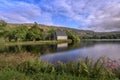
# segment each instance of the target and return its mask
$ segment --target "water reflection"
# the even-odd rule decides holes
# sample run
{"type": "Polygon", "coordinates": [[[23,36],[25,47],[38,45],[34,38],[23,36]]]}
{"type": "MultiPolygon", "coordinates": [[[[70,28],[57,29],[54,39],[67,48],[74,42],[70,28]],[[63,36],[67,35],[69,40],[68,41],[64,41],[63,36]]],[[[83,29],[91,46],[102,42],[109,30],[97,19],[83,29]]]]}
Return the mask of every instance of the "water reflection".
{"type": "Polygon", "coordinates": [[[70,51],[60,52],[58,52],[54,54],[49,54],[40,56],[41,59],[50,63],[54,63],[55,64],[59,61],[66,63],[67,62],[72,61],[76,61],[80,58],[83,58],[88,57],[96,60],[97,59],[102,56],[104,56],[114,60],[120,60],[120,43],[112,42],[113,43],[109,42],[96,42],[94,43],[95,42],[88,44],[84,43],[86,44],[81,44],[82,46],[77,47],[77,48],[70,51]]]}
{"type": "Polygon", "coordinates": [[[18,45],[10,46],[0,45],[0,53],[14,53],[27,52],[35,54],[44,54],[57,52],[66,51],[68,50],[68,43],[64,43],[60,44],[48,45],[45,44],[39,45],[18,45]]]}
{"type": "Polygon", "coordinates": [[[120,42],[80,42],[80,44],[67,44],[67,43],[52,45],[45,45],[47,44],[43,45],[44,44],[40,45],[20,45],[10,46],[0,45],[0,51],[1,55],[3,53],[9,53],[7,54],[13,53],[28,52],[32,54],[42,55],[40,57],[40,58],[45,61],[47,61],[51,63],[55,63],[54,64],[58,62],[59,61],[66,62],[64,63],[71,61],[76,61],[80,58],[83,58],[88,56],[90,58],[96,59],[102,56],[105,56],[115,60],[119,60],[120,58],[120,42]]]}
{"type": "Polygon", "coordinates": [[[62,51],[66,51],[68,48],[68,43],[62,43],[60,44],[56,44],[54,49],[58,52],[62,51]]]}
{"type": "Polygon", "coordinates": [[[52,47],[54,45],[28,45],[20,46],[22,45],[18,46],[20,45],[17,45],[13,46],[6,46],[1,50],[0,51],[2,53],[14,53],[27,52],[34,54],[42,54],[52,52],[54,52],[54,48],[53,50],[52,47]]]}

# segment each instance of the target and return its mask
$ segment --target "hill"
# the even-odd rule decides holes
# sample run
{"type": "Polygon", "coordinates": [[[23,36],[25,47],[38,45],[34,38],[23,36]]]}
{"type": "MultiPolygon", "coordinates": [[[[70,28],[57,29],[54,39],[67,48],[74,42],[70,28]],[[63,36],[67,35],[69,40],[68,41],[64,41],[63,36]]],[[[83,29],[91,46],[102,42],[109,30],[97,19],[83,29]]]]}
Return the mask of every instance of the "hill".
{"type": "MultiPolygon", "coordinates": [[[[120,31],[108,32],[96,32],[88,30],[82,30],[71,28],[64,27],[60,26],[52,26],[40,24],[38,24],[38,27],[44,31],[51,30],[49,29],[60,30],[69,30],[78,35],[80,38],[85,39],[120,39],[120,31]]],[[[8,24],[7,26],[11,27],[9,28],[14,28],[20,26],[20,25],[24,25],[29,28],[30,28],[35,24],[29,23],[28,24],[26,23],[24,24],[8,24]]]]}
{"type": "MultiPolygon", "coordinates": [[[[91,34],[95,32],[94,31],[86,30],[82,30],[71,28],[64,27],[60,26],[52,26],[40,24],[38,24],[38,26],[39,28],[44,30],[44,31],[52,29],[59,30],[69,30],[79,35],[91,34]]],[[[29,23],[28,24],[26,23],[24,24],[8,24],[7,26],[11,28],[20,27],[18,26],[23,25],[29,28],[30,28],[35,24],[29,23]]]]}

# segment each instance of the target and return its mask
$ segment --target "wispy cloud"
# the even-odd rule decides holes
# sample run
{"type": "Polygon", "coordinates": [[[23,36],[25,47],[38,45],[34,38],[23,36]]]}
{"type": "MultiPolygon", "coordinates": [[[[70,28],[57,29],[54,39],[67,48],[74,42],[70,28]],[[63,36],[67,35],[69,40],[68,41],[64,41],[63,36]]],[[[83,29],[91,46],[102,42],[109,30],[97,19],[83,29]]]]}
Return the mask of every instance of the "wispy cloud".
{"type": "Polygon", "coordinates": [[[0,18],[5,20],[9,22],[32,22],[32,18],[34,18],[38,16],[40,16],[40,8],[32,4],[25,3],[23,2],[16,2],[16,1],[11,3],[8,1],[1,1],[0,4],[0,6],[1,4],[3,9],[0,10],[0,18]]]}
{"type": "Polygon", "coordinates": [[[53,25],[61,25],[73,27],[81,29],[88,29],[96,31],[111,31],[115,30],[120,31],[120,0],[51,0],[53,1],[49,0],[1,0],[0,3],[0,19],[3,19],[7,21],[8,22],[14,22],[18,23],[23,22],[32,22],[36,21],[40,23],[48,24],[53,25]],[[59,20],[63,20],[61,21],[59,20]],[[64,23],[63,21],[64,20],[64,23]]]}
{"type": "MultiPolygon", "coordinates": [[[[54,0],[48,4],[44,3],[41,3],[45,5],[44,7],[52,12],[54,12],[54,15],[60,15],[64,16],[70,20],[73,20],[77,22],[78,24],[79,22],[79,26],[86,27],[86,29],[88,29],[98,31],[107,31],[116,30],[120,31],[120,22],[119,24],[120,18],[120,0],[54,0]]],[[[45,0],[48,1],[50,0],[45,0]]]]}
{"type": "Polygon", "coordinates": [[[51,23],[52,25],[52,22],[50,18],[48,18],[52,16],[48,15],[51,13],[46,13],[41,11],[41,8],[37,5],[34,4],[21,1],[14,1],[10,2],[10,0],[5,0],[2,1],[0,1],[0,19],[2,19],[8,22],[13,23],[29,23],[37,21],[38,22],[42,21],[43,23],[43,20],[45,24],[47,23],[51,23]]]}
{"type": "Polygon", "coordinates": [[[110,4],[105,7],[101,10],[97,10],[99,11],[95,13],[97,14],[94,15],[93,24],[92,22],[89,26],[90,29],[94,29],[98,31],[103,30],[109,31],[113,30],[117,30],[120,31],[120,22],[119,24],[120,20],[120,3],[113,3],[111,2],[110,4]]]}

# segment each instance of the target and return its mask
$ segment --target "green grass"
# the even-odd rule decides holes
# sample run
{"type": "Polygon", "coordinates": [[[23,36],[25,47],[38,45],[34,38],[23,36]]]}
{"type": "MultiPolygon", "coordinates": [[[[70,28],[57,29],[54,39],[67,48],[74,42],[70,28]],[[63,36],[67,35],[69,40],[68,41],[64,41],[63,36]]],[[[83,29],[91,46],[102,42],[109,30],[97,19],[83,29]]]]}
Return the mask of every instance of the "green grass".
{"type": "Polygon", "coordinates": [[[77,76],[65,74],[57,74],[59,75],[53,74],[43,74],[39,73],[32,76],[32,78],[34,80],[92,80],[90,78],[79,76],[80,77],[77,76]]]}
{"type": "MultiPolygon", "coordinates": [[[[8,70],[4,71],[0,71],[0,80],[107,80],[107,79],[99,78],[90,78],[81,76],[77,76],[65,74],[57,74],[59,75],[53,74],[43,73],[39,73],[32,75],[29,76],[24,74],[17,71],[12,70],[6,71],[8,70]]],[[[109,79],[109,80],[113,80],[111,79],[109,79]]]]}
{"type": "Polygon", "coordinates": [[[31,79],[24,74],[14,70],[4,70],[0,71],[0,80],[33,80],[31,79]]]}
{"type": "Polygon", "coordinates": [[[15,42],[8,42],[0,43],[2,45],[12,46],[13,45],[35,45],[38,44],[36,45],[41,44],[56,44],[60,43],[71,42],[71,40],[48,40],[42,41],[43,40],[39,41],[29,41],[15,42]]]}
{"type": "Polygon", "coordinates": [[[120,66],[112,70],[108,67],[107,67],[105,62],[105,58],[100,58],[96,61],[94,61],[91,59],[86,58],[78,61],[78,63],[71,62],[67,63],[58,62],[56,65],[50,64],[46,62],[44,62],[33,55],[26,53],[22,53],[20,54],[10,55],[5,55],[1,54],[0,57],[0,80],[119,80],[120,78],[120,72],[119,68],[120,66]]]}

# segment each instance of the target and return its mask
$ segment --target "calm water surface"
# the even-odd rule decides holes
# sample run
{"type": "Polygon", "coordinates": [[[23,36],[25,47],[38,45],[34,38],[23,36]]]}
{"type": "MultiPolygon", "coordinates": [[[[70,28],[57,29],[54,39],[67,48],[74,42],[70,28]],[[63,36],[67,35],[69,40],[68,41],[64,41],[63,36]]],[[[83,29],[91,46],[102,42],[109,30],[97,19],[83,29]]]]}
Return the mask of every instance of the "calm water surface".
{"type": "Polygon", "coordinates": [[[58,62],[59,61],[61,61],[65,63],[71,61],[76,61],[80,58],[83,58],[88,57],[94,59],[98,59],[100,57],[104,56],[113,60],[119,60],[120,62],[120,42],[80,42],[80,44],[67,44],[67,43],[52,45],[26,45],[20,46],[21,45],[10,46],[6,46],[0,45],[0,52],[1,54],[4,53],[12,54],[13,53],[19,54],[21,52],[27,52],[33,54],[37,54],[39,58],[50,63],[53,63],[54,64],[58,62]]]}
{"type": "Polygon", "coordinates": [[[73,49],[68,51],[58,52],[57,52],[53,54],[47,54],[40,56],[41,59],[50,63],[53,63],[54,64],[58,62],[59,61],[66,63],[67,62],[72,61],[76,61],[80,58],[83,58],[88,57],[94,59],[98,59],[98,58],[103,56],[107,58],[111,58],[109,59],[120,61],[120,42],[88,42],[90,43],[84,42],[86,43],[82,42],[84,43],[79,44],[79,46],[73,49]]]}

